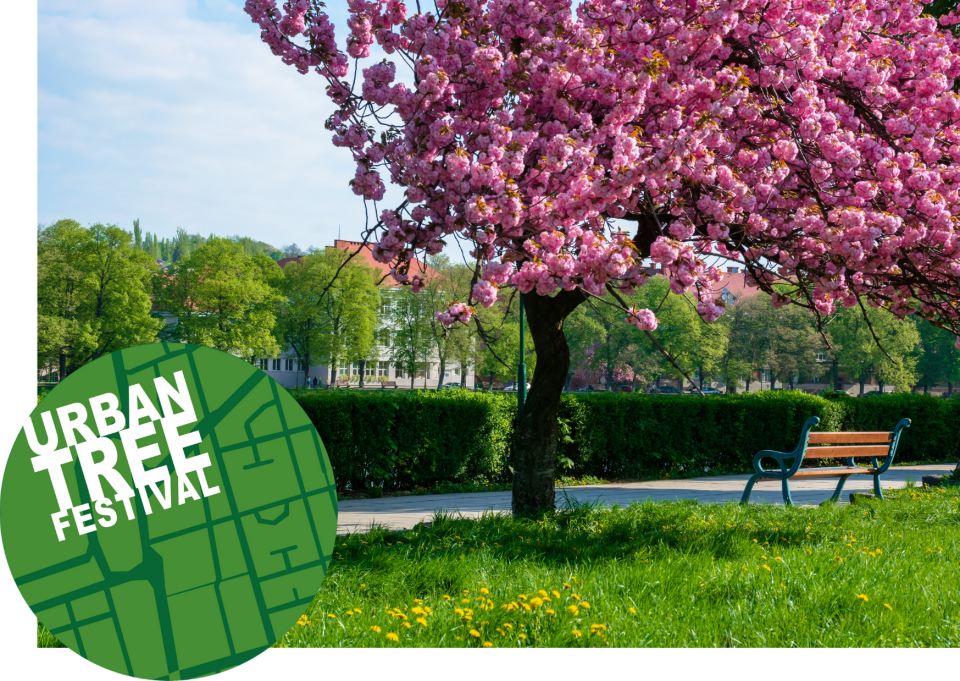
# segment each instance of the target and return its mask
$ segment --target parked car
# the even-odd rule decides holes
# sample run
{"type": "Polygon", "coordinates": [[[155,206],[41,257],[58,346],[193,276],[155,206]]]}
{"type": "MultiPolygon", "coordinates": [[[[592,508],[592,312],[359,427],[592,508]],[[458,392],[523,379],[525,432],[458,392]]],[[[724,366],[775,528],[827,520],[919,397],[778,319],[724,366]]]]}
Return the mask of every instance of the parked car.
{"type": "Polygon", "coordinates": [[[444,384],[440,388],[441,390],[448,389],[459,389],[463,386],[458,382],[449,382],[444,384]]]}
{"type": "Polygon", "coordinates": [[[634,392],[633,387],[628,385],[622,385],[613,387],[612,392],[630,393],[634,392]]]}
{"type": "Polygon", "coordinates": [[[673,386],[662,386],[658,388],[654,387],[655,388],[651,391],[653,394],[670,395],[678,395],[682,394],[680,390],[673,386]]]}
{"type": "MultiPolygon", "coordinates": [[[[512,382],[513,383],[508,383],[504,385],[503,390],[506,391],[518,391],[518,383],[512,382]]],[[[526,389],[529,393],[531,387],[528,382],[526,385],[526,389]]]]}
{"type": "Polygon", "coordinates": [[[705,395],[722,395],[723,393],[717,389],[709,386],[706,386],[701,388],[702,393],[705,395]]]}

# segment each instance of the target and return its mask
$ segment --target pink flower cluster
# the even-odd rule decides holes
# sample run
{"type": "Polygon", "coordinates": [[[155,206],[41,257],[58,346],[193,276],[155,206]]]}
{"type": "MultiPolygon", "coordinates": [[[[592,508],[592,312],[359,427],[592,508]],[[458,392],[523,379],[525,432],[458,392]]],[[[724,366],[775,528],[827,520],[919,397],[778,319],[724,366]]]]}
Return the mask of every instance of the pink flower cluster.
{"type": "Polygon", "coordinates": [[[659,323],[654,313],[649,309],[643,309],[639,310],[632,306],[628,311],[628,314],[624,321],[635,326],[642,331],[652,331],[656,329],[659,323]]]}
{"type": "Polygon", "coordinates": [[[406,189],[405,204],[382,215],[376,258],[399,267],[419,252],[438,253],[451,235],[468,239],[484,272],[471,294],[480,305],[491,306],[504,285],[543,295],[577,288],[596,296],[611,288],[628,291],[646,282],[650,260],[663,266],[676,293],[696,291],[700,315],[712,321],[724,313],[710,257],[748,263],[758,285],[771,293],[775,282],[795,283],[791,300],[826,314],[862,298],[900,314],[918,313],[960,332],[960,310],[947,301],[960,297],[960,97],[951,87],[960,74],[960,40],[947,28],[959,21],[954,12],[937,23],[916,0],[637,0],[495,0],[436,0],[437,12],[412,13],[400,0],[349,0],[349,32],[344,49],[336,47],[331,22],[315,3],[248,0],[246,10],[275,54],[304,73],[313,68],[328,81],[328,94],[338,108],[326,125],[357,160],[353,191],[370,200],[382,200],[386,179],[406,189]],[[362,68],[356,89],[344,80],[349,58],[366,59],[375,44],[395,60],[362,68]],[[396,64],[410,64],[411,76],[396,83],[396,64]]]}
{"type": "Polygon", "coordinates": [[[455,302],[450,305],[448,311],[437,313],[437,318],[444,326],[449,327],[458,322],[467,323],[475,313],[475,309],[460,302],[455,302]]]}

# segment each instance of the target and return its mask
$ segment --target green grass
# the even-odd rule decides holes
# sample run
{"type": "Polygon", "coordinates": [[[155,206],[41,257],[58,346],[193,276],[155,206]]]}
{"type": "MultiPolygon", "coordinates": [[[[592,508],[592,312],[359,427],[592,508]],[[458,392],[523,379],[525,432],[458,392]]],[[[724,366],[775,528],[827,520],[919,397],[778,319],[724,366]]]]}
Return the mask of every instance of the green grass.
{"type": "MultiPolygon", "coordinates": [[[[886,501],[864,501],[852,506],[795,507],[677,502],[649,502],[611,509],[573,505],[535,521],[491,514],[478,521],[440,516],[410,532],[375,531],[338,537],[331,569],[305,617],[277,644],[281,647],[385,646],[454,647],[686,646],[845,647],[917,646],[952,647],[960,646],[960,488],[942,487],[888,491],[886,501]]],[[[38,627],[38,645],[56,641],[38,627]]]]}
{"type": "Polygon", "coordinates": [[[381,646],[505,647],[632,646],[757,646],[798,647],[959,646],[960,642],[960,489],[935,488],[888,492],[888,500],[815,508],[647,502],[617,509],[571,507],[537,521],[490,515],[479,521],[442,517],[407,533],[381,531],[339,537],[330,571],[306,617],[277,644],[284,647],[381,646]]]}

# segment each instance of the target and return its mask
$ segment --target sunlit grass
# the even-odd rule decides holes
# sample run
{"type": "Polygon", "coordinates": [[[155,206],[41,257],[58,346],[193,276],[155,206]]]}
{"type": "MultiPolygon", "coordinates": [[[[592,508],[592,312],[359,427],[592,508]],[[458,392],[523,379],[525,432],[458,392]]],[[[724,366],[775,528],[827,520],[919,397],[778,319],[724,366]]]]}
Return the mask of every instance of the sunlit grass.
{"type": "Polygon", "coordinates": [[[466,646],[470,647],[559,646],[960,646],[960,490],[937,488],[890,492],[887,500],[814,508],[679,502],[634,504],[627,508],[571,507],[537,521],[490,515],[478,521],[440,517],[406,534],[379,530],[339,538],[330,572],[306,616],[281,640],[280,646],[466,646]]]}

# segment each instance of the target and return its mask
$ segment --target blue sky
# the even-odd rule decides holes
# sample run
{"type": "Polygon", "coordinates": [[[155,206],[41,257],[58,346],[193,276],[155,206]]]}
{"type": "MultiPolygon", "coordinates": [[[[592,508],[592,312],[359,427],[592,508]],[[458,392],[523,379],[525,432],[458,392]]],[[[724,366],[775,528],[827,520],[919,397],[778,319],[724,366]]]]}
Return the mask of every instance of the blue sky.
{"type": "MultiPolygon", "coordinates": [[[[171,237],[179,226],[191,233],[250,236],[272,244],[329,245],[340,231],[344,238],[358,238],[364,222],[363,203],[347,186],[355,169],[347,151],[333,147],[323,124],[333,109],[323,93],[325,83],[317,74],[301,75],[272,55],[243,9],[243,0],[39,0],[38,11],[38,219],[42,224],[69,217],[83,223],[115,223],[130,230],[136,217],[144,230],[171,237]]],[[[343,0],[327,2],[343,45],[346,14],[343,0]]]]}

